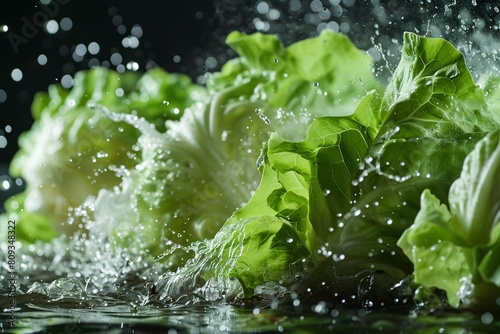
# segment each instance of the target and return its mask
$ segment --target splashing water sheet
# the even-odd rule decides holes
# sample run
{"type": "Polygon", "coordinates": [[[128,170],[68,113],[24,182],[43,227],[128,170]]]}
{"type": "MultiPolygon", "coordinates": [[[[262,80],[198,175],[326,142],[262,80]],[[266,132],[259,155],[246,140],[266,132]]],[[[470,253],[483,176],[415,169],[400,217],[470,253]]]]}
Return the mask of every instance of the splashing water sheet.
{"type": "Polygon", "coordinates": [[[0,15],[0,203],[0,333],[309,333],[338,332],[373,333],[498,332],[500,285],[495,253],[500,251],[497,194],[493,190],[468,201],[459,192],[476,193],[484,174],[494,184],[500,112],[499,95],[500,4],[493,1],[426,0],[416,1],[346,0],[235,0],[110,3],[43,0],[27,5],[17,4],[0,15]],[[491,213],[470,229],[463,205],[491,200],[491,213]],[[427,266],[426,258],[437,260],[427,266]]]}

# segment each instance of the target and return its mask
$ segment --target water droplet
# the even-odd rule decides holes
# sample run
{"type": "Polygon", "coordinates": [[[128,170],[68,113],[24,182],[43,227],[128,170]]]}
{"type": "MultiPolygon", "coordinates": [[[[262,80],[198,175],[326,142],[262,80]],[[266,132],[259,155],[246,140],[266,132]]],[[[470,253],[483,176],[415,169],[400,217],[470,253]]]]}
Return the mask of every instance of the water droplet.
{"type": "Polygon", "coordinates": [[[205,65],[208,69],[212,69],[216,67],[218,63],[217,59],[213,57],[208,57],[205,61],[205,65]]]}
{"type": "Polygon", "coordinates": [[[263,14],[267,14],[269,10],[270,9],[269,4],[264,1],[262,1],[258,3],[256,8],[258,12],[258,13],[263,14]]]}
{"type": "Polygon", "coordinates": [[[128,70],[135,71],[137,71],[139,69],[139,65],[138,63],[134,61],[129,61],[131,62],[128,62],[126,66],[128,70]]]}
{"type": "Polygon", "coordinates": [[[95,55],[100,51],[100,47],[98,43],[96,42],[90,42],[88,46],[88,52],[93,55],[95,55]]]}
{"type": "Polygon", "coordinates": [[[113,65],[117,65],[121,64],[121,63],[123,59],[121,55],[122,54],[117,53],[113,53],[110,58],[110,60],[113,65]]]}
{"type": "Polygon", "coordinates": [[[46,31],[50,34],[56,34],[59,29],[59,24],[54,20],[49,20],[45,25],[45,27],[46,31]]]}
{"type": "Polygon", "coordinates": [[[491,324],[493,322],[494,318],[492,314],[488,312],[486,312],[481,315],[481,322],[484,324],[491,324]]]}
{"type": "Polygon", "coordinates": [[[11,76],[13,80],[18,82],[19,81],[23,78],[23,74],[21,70],[19,68],[15,68],[11,73],[11,76]]]}
{"type": "Polygon", "coordinates": [[[226,141],[227,140],[228,132],[224,130],[225,131],[222,131],[221,135],[221,139],[222,141],[226,141]]]}
{"type": "Polygon", "coordinates": [[[0,103],[1,103],[5,102],[7,98],[7,94],[5,90],[1,89],[0,90],[0,103]]]}
{"type": "Polygon", "coordinates": [[[47,64],[47,60],[48,60],[46,55],[42,54],[40,54],[37,59],[38,63],[43,66],[47,64]]]}
{"type": "Polygon", "coordinates": [[[319,301],[315,306],[314,304],[312,308],[313,312],[320,314],[324,314],[328,312],[327,303],[323,301],[319,301]]]}
{"type": "Polygon", "coordinates": [[[0,190],[6,191],[10,189],[11,188],[11,184],[10,180],[8,176],[5,175],[0,177],[0,190]]]}
{"type": "Polygon", "coordinates": [[[73,27],[73,23],[71,19],[67,17],[64,17],[60,22],[60,24],[61,30],[65,31],[69,31],[73,27]]]}
{"type": "Polygon", "coordinates": [[[131,32],[132,35],[138,38],[141,38],[143,34],[143,31],[141,26],[137,24],[132,27],[131,32]]]}
{"type": "Polygon", "coordinates": [[[333,254],[333,256],[332,257],[335,262],[337,262],[341,261],[345,259],[345,255],[343,254],[337,255],[339,254],[333,254]]]}
{"type": "Polygon", "coordinates": [[[263,112],[262,108],[256,108],[255,111],[261,120],[263,120],[266,124],[270,124],[271,123],[268,117],[263,114],[263,112]]]}
{"type": "Polygon", "coordinates": [[[72,87],[73,85],[73,78],[68,73],[61,78],[61,84],[64,88],[68,89],[72,87]]]}
{"type": "Polygon", "coordinates": [[[6,137],[0,135],[0,149],[2,149],[6,147],[8,142],[6,138],[6,137]]]}

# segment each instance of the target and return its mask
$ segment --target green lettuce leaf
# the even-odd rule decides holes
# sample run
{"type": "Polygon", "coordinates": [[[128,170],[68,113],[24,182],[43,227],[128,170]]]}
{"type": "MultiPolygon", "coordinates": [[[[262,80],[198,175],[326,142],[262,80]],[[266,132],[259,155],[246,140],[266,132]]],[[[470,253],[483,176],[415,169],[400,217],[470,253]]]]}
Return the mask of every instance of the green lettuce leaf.
{"type": "Polygon", "coordinates": [[[458,307],[461,302],[483,305],[496,304],[496,292],[500,287],[500,237],[499,223],[500,219],[500,193],[497,186],[500,181],[500,130],[495,130],[484,137],[466,158],[460,177],[452,184],[449,194],[449,209],[427,190],[422,195],[421,208],[412,226],[404,232],[398,244],[413,263],[415,282],[425,287],[438,288],[446,291],[450,305],[458,307]],[[468,290],[471,283],[472,289],[468,290]],[[489,289],[490,293],[485,293],[489,289]]]}
{"type": "Polygon", "coordinates": [[[248,35],[235,31],[228,35],[227,43],[241,56],[226,63],[220,73],[213,74],[207,82],[207,90],[216,92],[235,85],[253,82],[253,89],[244,95],[240,93],[235,98],[258,102],[258,113],[270,122],[272,129],[288,140],[301,140],[305,138],[308,126],[319,116],[343,116],[352,114],[360,100],[371,90],[380,90],[381,86],[373,73],[373,59],[355,47],[347,37],[325,29],[319,36],[301,41],[284,48],[276,36],[257,33],[248,35]]]}
{"type": "MultiPolygon", "coordinates": [[[[303,271],[311,274],[328,266],[333,266],[337,275],[355,275],[364,271],[384,271],[392,277],[400,279],[413,272],[413,263],[396,244],[402,234],[413,222],[420,208],[420,194],[427,188],[446,204],[450,186],[459,176],[465,158],[479,140],[498,125],[496,118],[487,107],[482,90],[474,83],[461,53],[443,39],[425,38],[406,32],[401,61],[383,97],[377,91],[369,92],[352,112],[346,116],[317,118],[310,127],[304,141],[289,141],[279,131],[271,136],[263,152],[263,175],[259,187],[248,203],[228,220],[224,226],[268,219],[272,216],[287,221],[295,229],[299,239],[293,239],[297,246],[305,246],[310,255],[303,259],[304,253],[297,254],[296,259],[308,264],[303,271]]],[[[267,269],[255,263],[252,277],[236,275],[248,296],[257,285],[266,283],[261,273],[267,269]]],[[[222,249],[231,248],[231,255],[245,252],[245,244],[226,244],[222,233],[213,238],[222,249]]],[[[279,261],[272,267],[283,277],[289,276],[295,262],[290,255],[288,262],[279,261]]],[[[223,271],[210,266],[203,277],[213,279],[223,271]]],[[[258,58],[255,63],[261,64],[266,58],[258,58]]]]}
{"type": "Polygon", "coordinates": [[[451,216],[446,206],[436,197],[426,190],[422,193],[421,208],[415,219],[414,223],[404,232],[397,243],[414,265],[414,271],[413,276],[416,283],[432,288],[439,288],[446,291],[449,304],[456,307],[460,303],[459,291],[470,275],[470,271],[467,261],[467,256],[460,245],[465,243],[449,226],[451,216]]]}
{"type": "Polygon", "coordinates": [[[412,224],[420,207],[420,194],[427,188],[443,203],[447,203],[449,189],[453,181],[458,178],[465,158],[477,141],[498,125],[497,118],[487,107],[482,90],[473,81],[462,54],[446,41],[438,38],[424,38],[411,33],[405,33],[401,60],[386,90],[380,109],[384,120],[353,181],[360,191],[353,196],[354,205],[351,210],[338,221],[334,232],[328,238],[334,254],[343,254],[345,260],[337,264],[341,272],[352,274],[365,269],[386,271],[397,278],[412,272],[412,266],[396,244],[403,231],[412,224]]]}
{"type": "MultiPolygon", "coordinates": [[[[146,125],[138,127],[143,132],[138,145],[142,151],[141,163],[125,178],[118,189],[101,192],[97,198],[96,221],[108,222],[105,235],[111,233],[117,246],[129,244],[129,240],[143,235],[149,253],[160,257],[169,266],[174,267],[185,260],[185,254],[180,250],[194,242],[213,237],[232,214],[246,204],[258,186],[261,176],[256,166],[264,142],[269,141],[269,132],[276,132],[285,136],[304,137],[309,123],[318,116],[342,114],[366,94],[366,90],[379,87],[371,70],[372,60],[343,36],[330,32],[324,32],[320,36],[285,47],[281,43],[276,36],[259,34],[247,35],[235,31],[227,37],[227,43],[240,55],[223,66],[221,72],[212,74],[207,81],[208,96],[204,101],[191,107],[177,122],[166,122],[167,130],[164,134],[153,133],[146,125]],[[351,65],[349,71],[341,63],[348,59],[351,65]],[[320,91],[321,84],[328,87],[328,91],[320,91]],[[312,54],[309,48],[315,48],[316,53],[312,54]]],[[[282,206],[280,215],[292,214],[293,196],[301,196],[308,192],[307,187],[297,193],[275,189],[275,200],[263,201],[261,215],[265,214],[267,205],[282,206]]],[[[291,188],[293,182],[300,182],[299,178],[284,173],[280,178],[287,178],[291,188]]]]}
{"type": "MultiPolygon", "coordinates": [[[[263,173],[260,185],[250,200],[242,209],[235,212],[211,242],[222,246],[224,253],[232,254],[233,269],[227,270],[225,258],[204,269],[203,277],[208,281],[220,276],[237,279],[242,284],[244,296],[251,296],[256,287],[269,281],[282,282],[299,270],[307,271],[326,258],[317,252],[323,245],[337,214],[348,210],[350,206],[348,199],[351,194],[351,180],[357,169],[357,165],[364,154],[370,141],[367,128],[351,119],[330,117],[317,119],[309,130],[307,138],[304,142],[287,142],[277,134],[272,134],[263,152],[263,173]],[[253,243],[240,242],[236,243],[223,232],[231,226],[237,226],[248,233],[258,232],[256,236],[245,234],[245,238],[251,241],[261,241],[253,243]],[[273,239],[273,249],[279,249],[282,254],[269,253],[268,244],[273,239]],[[250,261],[248,257],[238,254],[252,254],[256,261],[250,261]],[[266,242],[262,241],[262,234],[266,236],[266,242]],[[266,254],[265,261],[259,259],[266,254]],[[246,268],[244,274],[239,268],[246,268]],[[286,233],[287,239],[280,235],[286,233]],[[273,269],[270,277],[269,268],[273,269]],[[255,223],[259,228],[254,228],[255,223]]],[[[213,257],[210,253],[203,255],[213,257]]]]}
{"type": "Polygon", "coordinates": [[[285,279],[284,272],[294,272],[290,270],[295,266],[301,266],[302,259],[307,259],[310,254],[308,247],[301,242],[302,238],[298,235],[295,227],[285,220],[274,216],[260,216],[246,220],[239,220],[232,225],[223,227],[218,234],[218,242],[224,237],[223,249],[218,249],[219,258],[214,258],[213,265],[209,268],[203,268],[206,273],[204,277],[208,282],[212,276],[233,278],[237,279],[242,286],[244,295],[252,296],[255,287],[266,282],[278,282],[285,279]],[[256,272],[254,268],[266,268],[256,272]]]}
{"type": "Polygon", "coordinates": [[[38,240],[43,242],[47,242],[60,235],[60,232],[56,229],[50,216],[37,212],[25,210],[23,206],[25,201],[26,192],[22,192],[11,197],[5,202],[5,207],[9,209],[8,214],[0,215],[0,235],[4,236],[8,236],[8,220],[12,219],[16,221],[16,240],[30,243],[34,243],[38,240]]]}

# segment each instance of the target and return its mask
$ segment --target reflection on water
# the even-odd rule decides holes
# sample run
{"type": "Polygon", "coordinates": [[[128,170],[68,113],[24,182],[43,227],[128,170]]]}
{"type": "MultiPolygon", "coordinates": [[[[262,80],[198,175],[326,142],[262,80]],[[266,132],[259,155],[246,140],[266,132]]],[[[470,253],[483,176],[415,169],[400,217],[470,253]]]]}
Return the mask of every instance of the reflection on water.
{"type": "Polygon", "coordinates": [[[46,294],[35,292],[19,293],[15,298],[15,327],[9,326],[10,308],[10,299],[5,292],[5,287],[0,287],[0,333],[212,333],[323,333],[327,332],[340,333],[497,333],[500,329],[500,322],[496,321],[500,314],[478,311],[457,310],[434,308],[419,309],[412,304],[369,309],[335,304],[326,300],[304,301],[298,304],[286,298],[274,300],[277,304],[270,303],[268,297],[254,297],[229,303],[225,301],[197,302],[193,297],[182,300],[182,305],[176,303],[169,305],[144,301],[142,305],[138,302],[144,299],[140,292],[147,289],[148,285],[143,282],[133,286],[121,286],[118,291],[105,293],[101,291],[98,295],[88,293],[56,299],[52,299],[46,294]]]}
{"type": "Polygon", "coordinates": [[[377,311],[367,311],[363,309],[333,309],[321,314],[314,312],[316,304],[309,310],[297,312],[293,308],[277,310],[254,308],[240,308],[223,303],[214,303],[162,308],[146,307],[131,307],[127,305],[98,306],[91,308],[79,308],[76,300],[61,301],[52,305],[48,303],[40,303],[39,296],[33,296],[33,303],[23,304],[17,314],[17,321],[15,329],[5,327],[5,312],[0,315],[0,333],[36,333],[40,332],[57,333],[228,333],[320,333],[328,332],[345,333],[464,333],[497,333],[500,328],[500,324],[487,323],[484,315],[474,316],[468,313],[444,313],[432,316],[408,317],[408,309],[392,309],[377,311]]]}

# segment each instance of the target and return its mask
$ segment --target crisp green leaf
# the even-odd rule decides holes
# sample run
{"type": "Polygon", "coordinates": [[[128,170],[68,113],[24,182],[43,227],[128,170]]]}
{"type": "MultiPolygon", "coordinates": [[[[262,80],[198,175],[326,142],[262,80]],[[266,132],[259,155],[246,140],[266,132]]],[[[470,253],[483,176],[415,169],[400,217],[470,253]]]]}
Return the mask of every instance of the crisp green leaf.
{"type": "Polygon", "coordinates": [[[352,197],[356,202],[348,213],[338,221],[336,231],[328,238],[334,253],[345,255],[345,260],[337,265],[346,273],[355,273],[365,269],[378,269],[401,277],[411,272],[412,267],[395,244],[405,229],[411,225],[420,207],[420,194],[427,188],[443,202],[447,204],[449,187],[459,176],[464,159],[478,141],[490,130],[498,126],[495,117],[487,107],[482,91],[474,83],[461,54],[449,43],[442,39],[420,37],[414,34],[405,33],[401,60],[387,89],[380,107],[383,123],[369,148],[354,182],[359,188],[359,192],[352,197]]]}
{"type": "MultiPolygon", "coordinates": [[[[260,185],[248,203],[240,210],[236,211],[224,226],[243,225],[247,231],[255,222],[268,221],[286,222],[287,235],[293,240],[281,256],[273,255],[277,260],[274,270],[276,277],[284,276],[292,265],[309,253],[308,260],[321,261],[326,259],[318,253],[338,212],[348,209],[349,203],[345,200],[351,192],[350,180],[357,170],[357,164],[367,148],[369,141],[368,130],[358,123],[346,118],[329,117],[316,120],[309,129],[307,139],[302,142],[288,142],[274,133],[263,150],[263,173],[260,185]],[[288,231],[291,227],[294,235],[288,231]]],[[[253,260],[251,268],[246,271],[237,270],[232,273],[238,279],[244,288],[245,296],[250,296],[255,287],[266,282],[269,268],[253,260]]],[[[221,244],[230,249],[232,254],[239,254],[238,248],[233,245],[232,239],[227,239],[220,231],[214,238],[214,242],[221,244]]],[[[254,246],[243,245],[242,252],[250,254],[266,253],[266,243],[255,243],[254,246]]],[[[206,272],[205,279],[213,278],[221,271],[220,266],[216,266],[206,272]]],[[[254,237],[250,233],[249,238],[259,240],[259,234],[254,237]]],[[[249,265],[246,259],[242,259],[244,266],[249,265]]]]}
{"type": "Polygon", "coordinates": [[[5,233],[0,234],[6,236],[7,236],[7,221],[12,220],[16,222],[15,235],[16,236],[15,240],[18,241],[33,243],[37,241],[48,242],[59,235],[59,232],[54,228],[52,219],[48,216],[40,213],[25,210],[24,206],[26,193],[20,193],[9,198],[5,203],[6,213],[0,216],[0,224],[2,229],[5,228],[5,233]]]}
{"type": "Polygon", "coordinates": [[[464,163],[460,177],[450,188],[450,209],[452,213],[454,222],[458,225],[457,228],[465,239],[472,245],[489,245],[496,240],[491,240],[491,234],[496,225],[500,223],[500,186],[500,157],[499,132],[497,131],[486,136],[467,158],[464,163]]]}
{"type": "Polygon", "coordinates": [[[233,31],[227,36],[226,43],[241,57],[248,63],[249,67],[261,70],[271,70],[276,66],[272,66],[283,58],[284,48],[281,42],[273,35],[257,33],[249,35],[237,31],[233,31]]]}
{"type": "Polygon", "coordinates": [[[481,276],[481,280],[494,284],[498,288],[500,288],[500,241],[497,239],[495,243],[490,247],[489,247],[478,265],[478,272],[481,276]]]}
{"type": "Polygon", "coordinates": [[[295,228],[286,221],[272,216],[259,216],[237,224],[241,226],[234,234],[224,236],[228,241],[224,250],[221,261],[235,262],[229,273],[229,278],[234,277],[241,283],[245,295],[251,296],[255,287],[265,282],[273,281],[277,282],[281,281],[294,265],[310,255],[308,249],[302,242],[295,228]]]}
{"type": "Polygon", "coordinates": [[[446,291],[450,305],[457,307],[461,300],[469,297],[460,292],[468,282],[473,283],[472,298],[473,303],[489,303],[490,296],[484,293],[483,288],[489,284],[500,288],[500,273],[499,266],[500,246],[499,204],[500,200],[497,187],[500,173],[500,129],[488,134],[476,144],[475,148],[465,159],[460,177],[451,186],[449,194],[450,210],[427,190],[423,192],[421,207],[412,226],[405,231],[397,243],[413,263],[415,282],[426,287],[436,287],[446,291]]]}
{"type": "Polygon", "coordinates": [[[460,245],[464,243],[450,225],[450,214],[446,206],[440,203],[439,199],[426,190],[421,195],[421,208],[412,226],[403,233],[397,244],[414,265],[414,279],[416,283],[429,287],[439,288],[447,292],[448,302],[456,308],[460,303],[459,291],[470,274],[470,269],[467,256],[460,245]]]}
{"type": "Polygon", "coordinates": [[[288,140],[304,140],[308,126],[318,117],[327,116],[343,116],[352,114],[360,100],[370,91],[381,88],[372,71],[373,60],[363,52],[355,47],[344,35],[325,30],[319,36],[301,41],[286,47],[275,36],[256,33],[249,36],[235,31],[228,36],[227,42],[240,56],[224,65],[220,73],[212,74],[207,83],[208,91],[219,91],[225,88],[252,83],[254,88],[251,93],[241,92],[234,98],[241,98],[260,103],[258,113],[269,122],[272,129],[288,140]]]}

